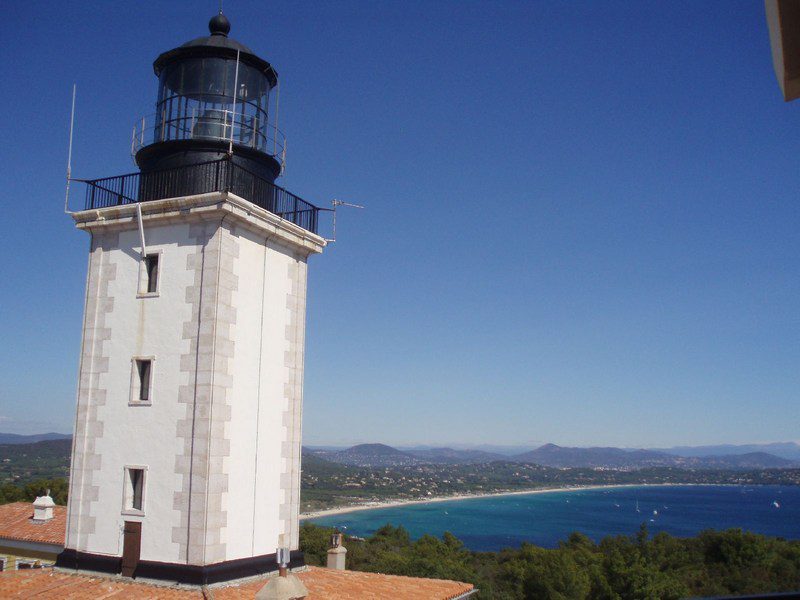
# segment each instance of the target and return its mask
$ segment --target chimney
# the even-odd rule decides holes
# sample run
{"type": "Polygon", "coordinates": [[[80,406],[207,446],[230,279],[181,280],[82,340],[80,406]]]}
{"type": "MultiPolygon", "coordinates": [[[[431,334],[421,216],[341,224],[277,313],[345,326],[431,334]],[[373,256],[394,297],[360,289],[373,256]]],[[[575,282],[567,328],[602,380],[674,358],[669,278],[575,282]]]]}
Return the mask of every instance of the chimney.
{"type": "Polygon", "coordinates": [[[308,591],[298,577],[293,574],[288,572],[288,566],[290,555],[288,548],[278,548],[277,557],[279,565],[279,575],[270,577],[266,584],[256,593],[255,600],[302,600],[308,595],[308,591]]]}
{"type": "Polygon", "coordinates": [[[341,533],[337,532],[331,535],[331,546],[327,553],[327,567],[330,569],[345,570],[346,566],[346,556],[347,552],[346,548],[342,545],[343,537],[341,533]]]}
{"type": "Polygon", "coordinates": [[[45,495],[36,498],[33,504],[34,509],[33,522],[45,522],[51,520],[54,515],[54,508],[55,504],[53,500],[50,496],[50,490],[48,489],[45,495]]]}

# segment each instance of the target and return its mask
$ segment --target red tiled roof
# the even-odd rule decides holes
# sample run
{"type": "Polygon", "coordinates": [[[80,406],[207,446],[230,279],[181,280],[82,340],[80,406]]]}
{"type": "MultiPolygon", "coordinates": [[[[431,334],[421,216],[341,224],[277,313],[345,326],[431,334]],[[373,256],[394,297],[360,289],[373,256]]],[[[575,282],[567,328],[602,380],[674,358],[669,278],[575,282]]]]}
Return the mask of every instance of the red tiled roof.
{"type": "Polygon", "coordinates": [[[32,522],[33,508],[32,503],[17,502],[0,506],[0,540],[5,539],[52,544],[63,546],[65,542],[66,520],[66,507],[55,505],[53,518],[45,522],[32,522]]]}
{"type": "Polygon", "coordinates": [[[474,589],[472,584],[454,581],[379,574],[363,572],[311,568],[299,576],[309,591],[308,600],[375,600],[382,599],[405,600],[428,599],[453,600],[474,589]]]}
{"type": "MultiPolygon", "coordinates": [[[[200,600],[204,597],[201,589],[195,589],[159,586],[116,578],[76,574],[50,569],[11,571],[0,574],[0,598],[28,598],[34,596],[42,599],[85,600],[134,598],[148,600],[200,600]]],[[[372,573],[332,570],[313,567],[297,574],[309,591],[306,600],[453,600],[473,590],[472,584],[451,581],[386,575],[372,573]]],[[[252,600],[257,592],[266,583],[264,577],[238,585],[211,587],[214,600],[252,600]]]]}

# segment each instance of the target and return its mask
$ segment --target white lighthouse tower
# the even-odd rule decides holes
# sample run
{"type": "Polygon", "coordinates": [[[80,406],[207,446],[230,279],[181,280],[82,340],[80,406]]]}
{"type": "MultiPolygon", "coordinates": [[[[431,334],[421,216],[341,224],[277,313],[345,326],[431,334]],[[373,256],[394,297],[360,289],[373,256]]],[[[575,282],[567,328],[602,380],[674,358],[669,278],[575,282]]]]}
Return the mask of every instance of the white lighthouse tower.
{"type": "Polygon", "coordinates": [[[159,82],[155,115],[138,121],[133,148],[140,172],[88,182],[85,209],[72,214],[78,227],[91,237],[65,550],[57,563],[63,567],[198,584],[213,583],[275,570],[277,548],[289,548],[292,566],[303,563],[298,548],[298,530],[307,261],[310,255],[321,252],[326,242],[316,233],[318,209],[274,184],[284,162],[282,137],[271,119],[270,93],[278,83],[275,69],[245,46],[229,38],[230,22],[221,14],[210,20],[210,34],[159,55],[153,66],[159,82]]]}

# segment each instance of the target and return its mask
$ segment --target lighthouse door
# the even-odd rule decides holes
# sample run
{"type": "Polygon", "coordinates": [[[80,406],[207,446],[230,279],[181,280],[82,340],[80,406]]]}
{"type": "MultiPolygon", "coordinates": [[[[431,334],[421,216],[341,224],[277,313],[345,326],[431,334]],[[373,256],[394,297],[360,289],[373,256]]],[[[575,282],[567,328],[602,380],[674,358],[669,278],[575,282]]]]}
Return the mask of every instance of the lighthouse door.
{"type": "Polygon", "coordinates": [[[140,558],[141,536],[141,522],[136,522],[126,521],[124,524],[124,534],[123,547],[122,566],[121,575],[127,577],[133,577],[140,558]]]}

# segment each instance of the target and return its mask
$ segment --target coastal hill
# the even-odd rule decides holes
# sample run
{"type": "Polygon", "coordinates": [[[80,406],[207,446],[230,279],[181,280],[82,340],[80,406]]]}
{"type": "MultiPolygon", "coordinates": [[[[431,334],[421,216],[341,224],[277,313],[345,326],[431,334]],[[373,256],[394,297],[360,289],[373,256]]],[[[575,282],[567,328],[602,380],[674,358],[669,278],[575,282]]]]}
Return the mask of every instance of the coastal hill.
{"type": "Polygon", "coordinates": [[[473,449],[463,449],[459,450],[446,447],[439,448],[417,449],[405,451],[423,462],[435,464],[477,464],[508,460],[508,456],[496,453],[473,449]]]}
{"type": "Polygon", "coordinates": [[[12,443],[0,444],[0,485],[9,482],[26,482],[37,479],[47,479],[68,476],[69,466],[72,443],[71,436],[65,439],[52,439],[29,443],[12,443]]]}
{"type": "Polygon", "coordinates": [[[742,469],[765,468],[791,468],[797,466],[800,462],[783,458],[764,452],[703,456],[679,456],[660,451],[640,449],[623,449],[611,447],[563,447],[553,444],[546,444],[534,450],[509,457],[478,450],[456,450],[449,448],[434,448],[402,451],[384,444],[361,444],[345,449],[307,449],[308,453],[332,462],[355,467],[392,467],[430,464],[435,465],[455,465],[484,464],[500,461],[531,464],[555,468],[641,469],[659,467],[667,467],[693,469],[742,469]]]}
{"type": "Polygon", "coordinates": [[[639,469],[651,467],[667,467],[717,469],[782,468],[796,467],[796,462],[763,452],[751,452],[737,455],[705,456],[684,457],[653,450],[631,450],[609,447],[578,448],[574,447],[563,447],[552,444],[547,444],[535,450],[515,456],[512,460],[544,466],[560,468],[583,467],[617,469],[639,469]]]}
{"type": "Polygon", "coordinates": [[[553,444],[546,444],[536,449],[513,457],[515,461],[560,468],[572,467],[637,468],[648,466],[667,466],[672,464],[671,456],[663,453],[645,450],[627,450],[611,447],[592,447],[588,448],[572,447],[563,447],[553,444]]]}
{"type": "Polygon", "coordinates": [[[355,467],[390,467],[415,465],[423,462],[412,455],[387,445],[378,443],[360,444],[340,451],[320,450],[314,450],[312,454],[329,461],[355,467]]]}
{"type": "Polygon", "coordinates": [[[447,447],[400,449],[379,443],[361,444],[342,450],[307,448],[308,453],[329,461],[351,466],[366,467],[384,467],[407,466],[422,464],[481,464],[501,460],[508,460],[508,457],[500,454],[471,449],[457,450],[447,447]]]}
{"type": "MultiPolygon", "coordinates": [[[[341,467],[360,468],[390,468],[434,466],[442,468],[473,465],[490,467],[495,463],[524,464],[560,469],[577,468],[620,470],[638,470],[652,468],[667,468],[717,470],[784,469],[800,466],[800,460],[792,460],[762,451],[751,451],[752,446],[740,446],[748,452],[732,453],[710,454],[690,456],[673,454],[664,451],[637,449],[633,450],[608,447],[580,448],[546,444],[534,450],[511,456],[475,449],[456,449],[445,447],[427,447],[401,450],[381,443],[358,444],[349,448],[304,448],[302,463],[304,473],[309,471],[323,478],[341,471],[341,467]]],[[[65,477],[68,472],[72,438],[57,434],[42,434],[38,436],[13,436],[0,433],[0,439],[13,439],[11,443],[0,443],[0,484],[8,482],[23,483],[36,479],[65,477]],[[54,435],[59,438],[26,443],[20,440],[44,437],[54,435]]]]}
{"type": "Polygon", "coordinates": [[[42,441],[57,440],[71,440],[72,435],[50,432],[49,433],[26,435],[7,433],[0,433],[0,445],[11,444],[29,444],[42,441]]]}
{"type": "Polygon", "coordinates": [[[762,452],[790,460],[800,462],[800,445],[796,442],[776,442],[772,443],[737,445],[729,444],[698,446],[681,446],[669,448],[653,448],[650,450],[681,456],[692,457],[739,455],[756,452],[762,452]]]}
{"type": "MultiPolygon", "coordinates": [[[[553,487],[599,485],[696,483],[701,484],[765,484],[800,485],[800,469],[752,467],[748,465],[768,463],[783,464],[782,460],[763,453],[744,454],[726,458],[714,457],[694,460],[693,464],[707,464],[706,468],[662,466],[636,468],[624,467],[549,467],[510,458],[485,462],[486,456],[448,449],[424,449],[434,451],[416,455],[381,444],[366,444],[347,449],[329,448],[304,448],[302,459],[302,509],[306,512],[353,504],[403,500],[414,500],[457,495],[530,490],[553,487]],[[401,463],[396,466],[363,466],[367,461],[380,464],[401,463]],[[360,466],[336,461],[360,462],[360,466]]],[[[30,501],[48,487],[63,489],[65,500],[71,440],[50,440],[29,444],[0,444],[0,502],[30,501]]],[[[606,462],[625,464],[619,457],[631,453],[615,448],[612,453],[605,453],[606,462]]],[[[551,457],[561,454],[576,455],[572,450],[550,446],[544,450],[551,457]]],[[[658,454],[658,460],[669,461],[669,455],[658,454]]],[[[631,455],[648,458],[648,454],[634,453],[631,455]]],[[[591,452],[579,459],[590,460],[591,452]]]]}

